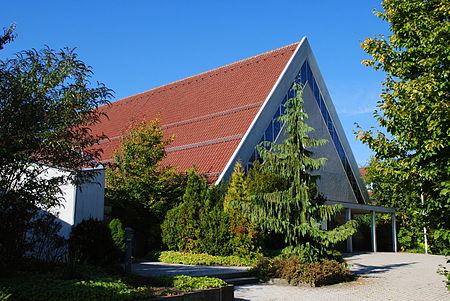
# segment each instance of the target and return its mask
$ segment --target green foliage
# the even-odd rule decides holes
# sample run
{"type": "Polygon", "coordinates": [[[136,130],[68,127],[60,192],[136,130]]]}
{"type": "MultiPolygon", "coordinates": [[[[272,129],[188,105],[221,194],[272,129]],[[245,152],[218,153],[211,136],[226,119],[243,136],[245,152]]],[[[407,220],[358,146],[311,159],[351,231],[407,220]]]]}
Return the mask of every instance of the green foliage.
{"type": "Polygon", "coordinates": [[[0,49],[1,51],[4,47],[4,45],[13,41],[15,37],[14,30],[15,30],[15,26],[13,23],[8,29],[4,28],[4,34],[0,36],[0,49]]]}
{"type": "Polygon", "coordinates": [[[124,229],[120,220],[116,218],[116,219],[111,220],[111,221],[108,226],[109,226],[111,233],[111,235],[116,245],[121,251],[125,251],[126,244],[125,243],[125,233],[124,229]]]}
{"type": "Polygon", "coordinates": [[[69,238],[69,255],[71,259],[77,262],[93,264],[94,265],[104,266],[119,262],[120,260],[120,251],[116,245],[111,235],[111,231],[105,223],[101,221],[93,219],[89,219],[81,222],[73,228],[69,238]]]}
{"type": "Polygon", "coordinates": [[[255,161],[249,171],[247,176],[248,188],[250,195],[254,194],[270,192],[276,191],[283,190],[287,189],[289,183],[286,183],[281,175],[273,173],[266,169],[264,167],[259,161],[255,161]]]}
{"type": "Polygon", "coordinates": [[[232,253],[230,242],[230,216],[223,211],[223,196],[222,187],[214,186],[209,187],[205,177],[197,175],[196,170],[190,170],[188,176],[187,187],[181,204],[174,208],[168,211],[166,218],[161,226],[163,242],[172,250],[201,253],[208,253],[212,255],[228,255],[232,253]]]}
{"type": "Polygon", "coordinates": [[[234,210],[238,210],[238,206],[233,202],[246,202],[250,201],[250,196],[248,190],[248,184],[245,177],[245,174],[242,168],[242,165],[239,161],[235,164],[233,172],[229,181],[223,204],[224,211],[228,212],[232,212],[234,210]]]}
{"type": "MultiPolygon", "coordinates": [[[[441,265],[438,271],[438,275],[439,274],[446,277],[446,280],[444,281],[446,284],[447,289],[450,291],[450,273],[447,268],[441,265]]],[[[450,260],[447,260],[447,263],[450,263],[450,260]]]]}
{"type": "Polygon", "coordinates": [[[272,259],[264,258],[260,259],[255,268],[255,272],[261,279],[278,278],[286,279],[291,285],[308,284],[312,286],[320,286],[338,283],[351,280],[353,277],[345,263],[340,263],[333,260],[325,260],[321,262],[303,263],[300,258],[294,256],[284,259],[272,259]]]}
{"type": "Polygon", "coordinates": [[[62,227],[61,222],[54,215],[41,210],[38,215],[30,221],[27,233],[27,243],[30,247],[25,257],[46,262],[63,262],[66,260],[67,248],[67,240],[58,234],[62,227]]]}
{"type": "Polygon", "coordinates": [[[164,251],[160,253],[158,260],[162,262],[171,263],[191,264],[196,265],[214,265],[237,266],[252,266],[256,263],[256,259],[252,259],[235,256],[215,256],[207,254],[201,254],[187,253],[172,251],[164,251]]]}
{"type": "MultiPolygon", "coordinates": [[[[0,279],[0,298],[10,295],[4,300],[13,301],[19,301],[23,300],[36,301],[68,301],[91,300],[101,301],[112,300],[119,301],[149,298],[154,296],[153,291],[145,287],[132,287],[126,284],[118,276],[110,276],[94,269],[94,271],[88,274],[92,277],[81,279],[65,279],[53,274],[31,273],[19,273],[9,278],[0,279]]],[[[89,271],[89,268],[84,269],[89,271]]]]}
{"type": "Polygon", "coordinates": [[[119,218],[125,226],[133,228],[144,252],[150,249],[161,249],[161,233],[160,226],[167,211],[177,204],[184,190],[185,178],[183,174],[176,173],[173,168],[161,166],[161,161],[165,156],[165,147],[174,140],[172,136],[165,140],[157,118],[150,121],[137,121],[131,124],[126,133],[122,136],[120,150],[115,153],[113,165],[107,171],[106,180],[107,184],[106,201],[112,205],[112,217],[119,218]]]}
{"type": "Polygon", "coordinates": [[[406,169],[402,169],[391,161],[389,164],[387,160],[380,160],[372,157],[370,162],[366,169],[367,173],[365,179],[366,182],[371,184],[373,193],[371,197],[374,199],[377,205],[392,207],[396,209],[396,216],[399,225],[398,238],[400,249],[404,251],[408,250],[417,249],[423,239],[423,231],[424,217],[422,213],[423,208],[420,203],[420,186],[416,178],[406,178],[403,176],[406,169]]]}
{"type": "MultiPolygon", "coordinates": [[[[27,242],[25,233],[32,227],[31,222],[37,219],[39,210],[54,208],[60,204],[61,185],[71,182],[81,183],[91,177],[93,173],[82,173],[81,169],[87,167],[95,167],[101,151],[94,146],[105,137],[93,135],[88,128],[101,120],[102,114],[97,108],[101,105],[106,104],[111,97],[111,90],[101,84],[91,85],[92,69],[77,58],[77,54],[73,50],[68,48],[57,51],[47,48],[39,51],[35,50],[22,51],[11,58],[0,59],[0,189],[1,193],[0,204],[0,269],[2,273],[13,268],[32,247],[27,242]],[[52,178],[44,177],[50,166],[58,166],[66,168],[60,174],[52,178]]],[[[0,38],[0,49],[14,38],[12,25],[0,38]]]]}
{"type": "Polygon", "coordinates": [[[327,141],[309,138],[308,133],[313,130],[304,121],[308,117],[302,107],[301,87],[296,85],[292,88],[297,92],[295,97],[287,101],[287,114],[279,118],[284,123],[288,138],[281,144],[270,142],[263,142],[258,148],[264,163],[260,166],[268,173],[277,175],[284,185],[271,191],[258,192],[252,195],[252,201],[241,204],[244,211],[266,231],[272,231],[283,235],[291,253],[299,255],[308,262],[320,261],[332,255],[333,245],[338,242],[344,240],[355,232],[354,222],[350,222],[328,231],[320,229],[320,221],[328,220],[342,208],[341,206],[324,206],[325,199],[317,193],[316,182],[318,176],[312,175],[314,171],[320,168],[325,162],[325,158],[313,159],[310,149],[325,143],[327,141]]]}
{"type": "Polygon", "coordinates": [[[250,201],[250,196],[248,188],[248,182],[240,162],[237,162],[229,182],[228,185],[224,200],[223,210],[228,213],[230,217],[230,221],[229,225],[232,253],[237,256],[244,257],[255,258],[260,256],[261,247],[260,246],[261,237],[256,223],[243,213],[239,206],[250,201]]]}
{"type": "Polygon", "coordinates": [[[12,295],[9,291],[8,289],[4,289],[0,287],[0,301],[5,301],[10,300],[11,295],[12,295]]]}
{"type": "Polygon", "coordinates": [[[199,247],[199,251],[214,255],[223,256],[233,254],[233,245],[231,241],[232,237],[232,233],[230,231],[230,215],[226,214],[221,207],[218,206],[204,213],[201,217],[199,225],[200,232],[199,247]]]}
{"type": "MultiPolygon", "coordinates": [[[[394,173],[390,180],[396,179],[403,184],[392,187],[389,192],[395,194],[394,207],[399,207],[407,215],[407,219],[419,227],[427,226],[432,250],[436,253],[446,253],[450,248],[450,242],[447,236],[433,235],[434,230],[439,233],[450,230],[450,163],[448,159],[450,155],[450,72],[450,49],[447,44],[450,37],[450,6],[447,0],[384,0],[382,4],[385,12],[376,12],[377,16],[389,23],[392,34],[386,38],[380,37],[365,40],[361,47],[373,58],[362,62],[368,66],[373,66],[375,70],[383,70],[386,74],[386,79],[383,83],[384,89],[378,102],[378,110],[374,114],[382,130],[359,131],[357,137],[374,151],[376,159],[383,174],[394,173]],[[414,212],[425,212],[425,217],[416,224],[414,212]],[[420,193],[426,197],[423,207],[419,197],[420,193]],[[401,196],[406,197],[407,204],[401,201],[401,196]]],[[[387,195],[381,198],[387,199],[387,195]]]]}
{"type": "Polygon", "coordinates": [[[188,174],[187,186],[183,198],[183,202],[176,207],[168,211],[166,218],[161,226],[162,230],[162,238],[164,243],[171,249],[183,251],[199,251],[200,227],[200,216],[205,212],[207,207],[209,207],[209,193],[207,181],[204,177],[198,176],[195,170],[191,170],[188,174]]]}
{"type": "Polygon", "coordinates": [[[209,277],[194,277],[183,275],[177,276],[163,276],[157,277],[160,281],[164,283],[165,286],[174,287],[178,289],[183,292],[187,292],[199,289],[204,290],[210,288],[216,288],[225,286],[227,284],[222,280],[217,278],[209,277]]]}

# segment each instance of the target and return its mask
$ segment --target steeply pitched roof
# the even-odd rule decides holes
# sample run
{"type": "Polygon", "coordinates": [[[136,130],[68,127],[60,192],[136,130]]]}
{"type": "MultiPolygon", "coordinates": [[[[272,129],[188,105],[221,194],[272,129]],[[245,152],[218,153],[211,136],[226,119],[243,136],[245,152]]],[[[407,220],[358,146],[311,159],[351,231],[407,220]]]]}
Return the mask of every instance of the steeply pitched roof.
{"type": "Polygon", "coordinates": [[[202,172],[208,173],[213,177],[217,177],[224,168],[291,57],[299,43],[295,43],[290,45],[199,74],[194,76],[116,101],[108,106],[104,106],[99,109],[108,115],[108,119],[103,118],[102,122],[92,128],[95,133],[108,135],[109,139],[102,142],[100,146],[104,151],[102,158],[103,162],[110,161],[119,144],[119,138],[133,120],[150,120],[158,116],[166,136],[175,134],[175,141],[166,149],[167,155],[162,164],[176,166],[180,171],[190,168],[194,165],[202,172]]]}

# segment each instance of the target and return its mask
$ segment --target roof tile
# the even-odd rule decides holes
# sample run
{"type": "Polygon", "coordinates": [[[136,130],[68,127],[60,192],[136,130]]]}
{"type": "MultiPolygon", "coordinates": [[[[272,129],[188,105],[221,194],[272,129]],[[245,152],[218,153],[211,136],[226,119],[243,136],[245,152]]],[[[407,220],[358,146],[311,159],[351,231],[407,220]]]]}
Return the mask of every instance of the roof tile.
{"type": "Polygon", "coordinates": [[[113,102],[109,105],[100,107],[101,111],[106,113],[109,118],[102,118],[102,122],[91,128],[95,134],[106,134],[110,140],[100,144],[104,152],[102,157],[102,161],[111,161],[114,152],[119,146],[120,142],[119,138],[134,120],[149,120],[158,117],[166,136],[174,134],[176,139],[167,149],[167,156],[162,164],[176,166],[182,171],[195,165],[199,171],[210,173],[214,177],[222,171],[268,95],[299,43],[295,43],[290,45],[190,77],[132,96],[113,102]]]}

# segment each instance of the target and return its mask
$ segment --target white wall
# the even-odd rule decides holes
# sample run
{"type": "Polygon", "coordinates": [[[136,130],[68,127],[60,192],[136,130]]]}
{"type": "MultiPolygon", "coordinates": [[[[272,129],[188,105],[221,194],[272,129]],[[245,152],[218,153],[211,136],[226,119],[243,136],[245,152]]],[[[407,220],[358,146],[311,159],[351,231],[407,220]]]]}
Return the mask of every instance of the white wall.
{"type": "MultiPolygon", "coordinates": [[[[103,220],[104,210],[104,198],[105,176],[105,171],[103,168],[85,170],[83,171],[89,173],[95,172],[95,174],[92,179],[85,183],[77,186],[69,183],[60,187],[62,192],[61,195],[61,202],[59,207],[53,208],[50,212],[56,216],[57,216],[61,223],[62,227],[59,234],[67,239],[70,234],[72,226],[76,225],[85,219],[91,218],[103,220]]],[[[68,172],[61,169],[49,167],[45,175],[44,176],[49,178],[68,174],[68,172]]]]}

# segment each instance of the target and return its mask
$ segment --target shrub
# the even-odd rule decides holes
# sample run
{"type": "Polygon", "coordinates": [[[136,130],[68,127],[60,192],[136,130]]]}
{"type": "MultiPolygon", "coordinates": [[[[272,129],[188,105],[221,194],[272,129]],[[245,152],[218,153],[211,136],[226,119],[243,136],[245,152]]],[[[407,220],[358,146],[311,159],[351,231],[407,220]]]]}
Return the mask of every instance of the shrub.
{"type": "Polygon", "coordinates": [[[202,216],[199,227],[200,230],[199,247],[200,252],[220,256],[224,256],[231,255],[233,252],[232,244],[230,242],[231,238],[230,225],[230,217],[227,213],[223,211],[221,207],[217,206],[208,212],[205,212],[202,216]]]}
{"type": "Polygon", "coordinates": [[[188,175],[187,187],[183,196],[183,203],[168,211],[165,219],[161,227],[163,243],[173,250],[197,252],[200,251],[198,246],[200,233],[199,222],[202,214],[208,210],[210,203],[210,191],[205,177],[197,175],[196,170],[191,170],[188,175]]]}
{"type": "Polygon", "coordinates": [[[107,225],[101,221],[92,219],[88,219],[81,222],[73,228],[69,238],[69,253],[71,260],[103,266],[112,264],[120,261],[120,251],[115,244],[111,234],[111,232],[107,225]]]}
{"type": "Polygon", "coordinates": [[[299,257],[293,256],[285,259],[281,258],[271,259],[265,258],[258,261],[254,270],[259,277],[264,280],[271,278],[280,278],[288,280],[291,285],[308,284],[312,286],[319,286],[333,284],[345,281],[351,280],[353,277],[345,263],[340,263],[333,260],[325,260],[321,262],[307,263],[303,263],[299,257]]]}
{"type": "Polygon", "coordinates": [[[108,301],[112,300],[117,301],[149,298],[153,296],[153,291],[145,287],[132,287],[126,284],[118,277],[108,276],[99,278],[83,280],[61,279],[51,274],[21,273],[7,279],[2,279],[0,283],[0,297],[11,295],[2,300],[15,301],[20,301],[24,300],[31,301],[74,301],[87,300],[108,301]]]}
{"type": "Polygon", "coordinates": [[[178,289],[183,292],[191,291],[196,289],[200,289],[205,290],[203,289],[222,287],[227,283],[220,279],[211,277],[194,277],[183,275],[178,276],[161,276],[156,278],[160,281],[166,286],[170,287],[174,287],[178,289]]]}
{"type": "Polygon", "coordinates": [[[63,237],[59,235],[59,231],[61,230],[62,226],[55,216],[44,211],[40,211],[35,218],[30,221],[30,227],[27,233],[27,239],[30,249],[26,254],[27,256],[38,260],[50,262],[62,262],[66,259],[67,253],[67,241],[63,237]]]}
{"type": "Polygon", "coordinates": [[[252,266],[256,264],[256,259],[251,259],[234,256],[215,256],[207,254],[199,254],[187,253],[172,251],[164,251],[159,255],[159,259],[161,262],[172,263],[176,263],[198,265],[217,265],[240,266],[252,266]]]}
{"type": "Polygon", "coordinates": [[[11,294],[8,290],[0,287],[0,301],[5,301],[10,300],[11,294]]]}
{"type": "Polygon", "coordinates": [[[123,228],[122,223],[119,219],[115,218],[109,223],[109,227],[111,232],[111,235],[116,245],[121,251],[125,251],[125,232],[123,228]]]}

